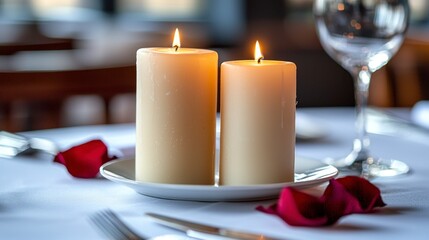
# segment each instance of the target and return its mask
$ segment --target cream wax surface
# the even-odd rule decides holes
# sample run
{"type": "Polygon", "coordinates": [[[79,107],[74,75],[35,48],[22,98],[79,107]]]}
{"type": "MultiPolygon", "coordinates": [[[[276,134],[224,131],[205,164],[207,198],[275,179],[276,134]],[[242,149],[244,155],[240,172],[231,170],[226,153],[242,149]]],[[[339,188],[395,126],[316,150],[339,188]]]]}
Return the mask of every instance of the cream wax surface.
{"type": "Polygon", "coordinates": [[[221,66],[221,133],[220,166],[220,184],[225,185],[243,185],[264,184],[294,181],[295,131],[296,89],[296,65],[290,62],[264,60],[259,63],[251,60],[225,62],[221,66]]]}
{"type": "Polygon", "coordinates": [[[137,98],[136,121],[136,180],[146,182],[180,184],[214,184],[215,137],[217,96],[217,79],[218,57],[216,52],[202,49],[180,48],[176,51],[172,48],[142,48],[137,51],[137,98]]]}

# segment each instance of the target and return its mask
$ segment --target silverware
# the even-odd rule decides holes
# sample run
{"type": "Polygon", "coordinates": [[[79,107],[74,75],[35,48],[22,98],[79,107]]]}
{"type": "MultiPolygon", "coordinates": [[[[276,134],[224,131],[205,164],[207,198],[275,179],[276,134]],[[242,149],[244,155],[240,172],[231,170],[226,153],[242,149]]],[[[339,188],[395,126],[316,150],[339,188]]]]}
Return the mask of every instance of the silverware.
{"type": "Polygon", "coordinates": [[[59,150],[58,146],[53,142],[49,140],[40,138],[32,138],[17,134],[4,131],[0,131],[0,157],[6,157],[10,158],[22,153],[36,150],[37,151],[41,151],[46,152],[52,155],[56,155],[59,150]]]}
{"type": "Polygon", "coordinates": [[[202,235],[214,235],[219,236],[224,238],[221,239],[230,239],[253,240],[275,240],[276,238],[269,237],[262,234],[258,234],[246,232],[230,229],[221,228],[202,224],[185,220],[175,218],[167,216],[154,213],[145,213],[145,215],[155,222],[165,226],[185,232],[188,236],[203,239],[207,239],[202,235]]]}
{"type": "Polygon", "coordinates": [[[92,221],[98,228],[103,233],[110,239],[119,240],[189,240],[190,238],[185,237],[177,235],[170,235],[172,234],[158,236],[150,238],[140,236],[127,226],[113,211],[109,210],[103,210],[91,216],[90,218],[92,221]]]}

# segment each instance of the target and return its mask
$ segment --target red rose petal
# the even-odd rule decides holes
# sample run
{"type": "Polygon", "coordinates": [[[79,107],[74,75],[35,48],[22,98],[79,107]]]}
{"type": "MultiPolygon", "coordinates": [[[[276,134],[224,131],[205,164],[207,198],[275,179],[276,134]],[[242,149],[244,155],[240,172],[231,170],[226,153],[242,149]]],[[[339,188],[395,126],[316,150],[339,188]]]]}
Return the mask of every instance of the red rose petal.
{"type": "Polygon", "coordinates": [[[55,156],[54,161],[55,162],[57,162],[61,164],[65,165],[65,160],[63,155],[62,152],[60,152],[55,156]]]}
{"type": "Polygon", "coordinates": [[[323,194],[321,198],[325,205],[326,210],[329,214],[329,219],[336,220],[343,216],[357,212],[361,212],[361,208],[359,202],[353,195],[349,193],[343,185],[335,179],[330,179],[330,183],[323,194]]]}
{"type": "Polygon", "coordinates": [[[105,163],[113,159],[114,158],[109,158],[107,146],[100,140],[93,140],[83,144],[73,147],[63,152],[58,153],[55,158],[54,161],[65,165],[68,171],[72,176],[80,178],[93,178],[97,176],[100,167],[105,163]]]}
{"type": "Polygon", "coordinates": [[[367,180],[359,177],[352,176],[336,179],[331,179],[330,182],[323,195],[319,198],[312,196],[289,187],[283,189],[277,203],[266,208],[260,205],[256,209],[265,213],[277,215],[290,225],[295,226],[321,226],[334,224],[337,220],[343,216],[354,213],[366,213],[371,211],[376,207],[381,207],[385,206],[380,194],[380,190],[374,185],[367,180]]]}
{"type": "Polygon", "coordinates": [[[277,215],[277,203],[275,204],[273,204],[265,208],[264,206],[260,205],[256,207],[256,210],[269,214],[272,214],[277,215]]]}
{"type": "Polygon", "coordinates": [[[367,180],[363,178],[354,176],[348,176],[341,178],[337,179],[338,183],[339,183],[346,189],[348,193],[352,195],[356,198],[360,205],[360,211],[356,211],[353,213],[364,213],[371,212],[374,208],[378,207],[382,207],[386,205],[383,201],[381,197],[381,192],[377,187],[367,180]]]}
{"type": "Polygon", "coordinates": [[[324,225],[329,224],[329,220],[326,214],[323,202],[318,198],[291,188],[287,187],[282,190],[280,197],[277,203],[267,208],[257,207],[257,210],[267,213],[275,214],[277,215],[290,225],[295,226],[320,226],[324,225]]]}

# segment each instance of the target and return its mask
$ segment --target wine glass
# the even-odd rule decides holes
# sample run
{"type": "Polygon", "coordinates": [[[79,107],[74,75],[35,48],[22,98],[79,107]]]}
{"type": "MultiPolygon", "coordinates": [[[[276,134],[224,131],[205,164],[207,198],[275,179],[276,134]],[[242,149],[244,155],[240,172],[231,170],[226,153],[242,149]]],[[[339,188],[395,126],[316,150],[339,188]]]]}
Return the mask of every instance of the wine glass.
{"type": "Polygon", "coordinates": [[[386,176],[394,176],[406,173],[410,170],[407,165],[400,161],[373,157],[369,152],[370,141],[366,129],[366,112],[369,87],[372,73],[384,66],[398,50],[403,42],[409,19],[409,6],[407,0],[315,0],[313,10],[315,17],[317,33],[324,50],[338,63],[351,74],[354,80],[356,107],[356,127],[357,135],[353,143],[353,149],[351,153],[342,159],[330,160],[331,164],[343,170],[359,171],[363,177],[386,176]]]}

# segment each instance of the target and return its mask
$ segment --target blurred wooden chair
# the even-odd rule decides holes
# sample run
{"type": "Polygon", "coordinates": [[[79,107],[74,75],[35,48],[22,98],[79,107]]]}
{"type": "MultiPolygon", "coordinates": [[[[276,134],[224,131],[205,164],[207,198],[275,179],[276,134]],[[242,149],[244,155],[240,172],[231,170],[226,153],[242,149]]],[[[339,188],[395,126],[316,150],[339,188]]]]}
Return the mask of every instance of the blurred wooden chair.
{"type": "Polygon", "coordinates": [[[429,99],[429,40],[422,38],[407,37],[401,48],[398,52],[386,66],[375,73],[371,84],[370,95],[370,104],[382,107],[411,107],[420,100],[425,99],[429,99]]]}
{"type": "Polygon", "coordinates": [[[393,62],[389,70],[393,73],[394,79],[394,90],[396,102],[396,106],[401,107],[409,107],[414,105],[418,101],[424,99],[428,99],[429,95],[429,74],[429,39],[416,39],[408,38],[405,42],[401,50],[398,55],[398,58],[393,62]]]}
{"type": "Polygon", "coordinates": [[[2,34],[0,37],[0,55],[11,55],[21,51],[35,51],[58,50],[69,50],[74,49],[75,45],[75,39],[71,38],[60,38],[50,37],[43,34],[40,31],[38,23],[29,21],[30,22],[15,22],[4,24],[5,23],[0,24],[0,28],[2,29],[2,34]]]}
{"type": "MultiPolygon", "coordinates": [[[[0,38],[0,130],[17,131],[61,127],[64,115],[70,116],[70,113],[64,114],[63,108],[71,97],[86,95],[94,95],[101,99],[103,111],[99,111],[105,115],[96,123],[112,123],[112,116],[110,104],[112,98],[121,93],[135,93],[135,73],[134,58],[135,50],[133,46],[126,48],[121,46],[129,42],[115,42],[120,46],[114,49],[97,39],[92,40],[93,46],[82,48],[83,39],[54,38],[44,35],[40,30],[39,22],[29,22],[15,22],[1,23],[2,31],[0,38]],[[102,46],[94,49],[94,46],[102,46]]],[[[82,101],[78,101],[78,105],[83,105],[82,101]]]]}
{"type": "Polygon", "coordinates": [[[47,37],[43,39],[37,39],[34,41],[23,41],[23,40],[12,42],[0,42],[0,55],[11,55],[21,51],[36,51],[55,50],[59,50],[74,49],[74,40],[65,38],[51,38],[47,37]]]}
{"type": "Polygon", "coordinates": [[[60,127],[61,115],[61,109],[64,102],[70,96],[86,94],[94,94],[103,98],[105,105],[105,110],[104,123],[111,123],[111,117],[109,105],[111,99],[118,94],[125,93],[135,92],[135,66],[116,66],[110,67],[68,70],[38,71],[0,71],[0,104],[3,116],[1,118],[0,129],[12,131],[20,131],[32,129],[38,129],[60,127]],[[28,115],[20,120],[19,112],[23,112],[28,115]]]}

